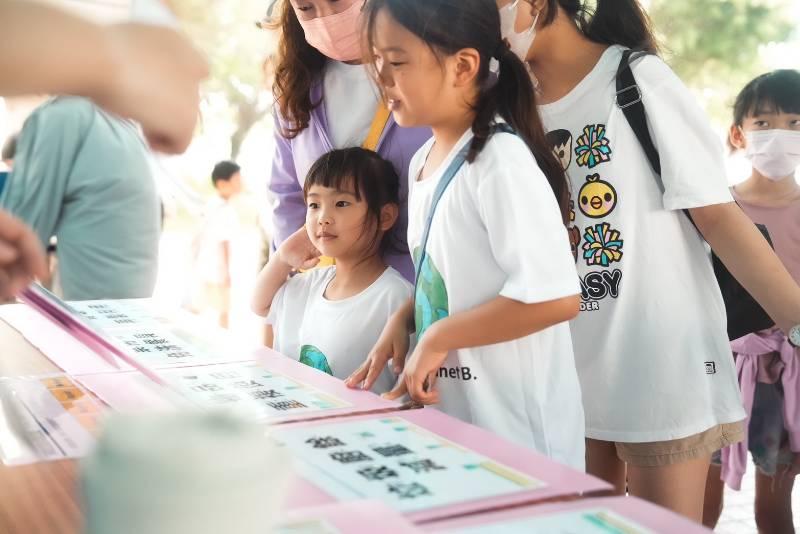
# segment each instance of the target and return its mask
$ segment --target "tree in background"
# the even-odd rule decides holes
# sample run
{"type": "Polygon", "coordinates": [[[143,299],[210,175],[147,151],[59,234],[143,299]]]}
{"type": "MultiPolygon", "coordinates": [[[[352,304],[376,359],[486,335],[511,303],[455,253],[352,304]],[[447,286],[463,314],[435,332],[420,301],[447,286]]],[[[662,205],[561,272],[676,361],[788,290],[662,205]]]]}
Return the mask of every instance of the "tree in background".
{"type": "Polygon", "coordinates": [[[181,21],[184,28],[194,41],[208,56],[211,67],[211,75],[204,88],[207,106],[224,115],[211,123],[230,125],[230,159],[236,159],[243,142],[253,126],[267,115],[272,106],[270,53],[275,37],[272,33],[261,30],[254,24],[264,16],[266,8],[263,0],[210,1],[206,0],[170,0],[170,4],[181,21]]]}
{"type": "MultiPolygon", "coordinates": [[[[736,94],[750,79],[767,70],[761,59],[760,51],[767,44],[788,41],[800,21],[792,20],[791,0],[642,0],[653,19],[664,49],[664,56],[688,86],[692,88],[711,117],[721,127],[727,126],[731,106],[736,94]]],[[[268,56],[275,46],[276,34],[257,29],[255,22],[264,16],[267,2],[263,0],[239,0],[235,2],[199,0],[169,0],[188,33],[208,55],[211,65],[211,77],[205,88],[208,107],[223,115],[211,118],[204,112],[209,124],[230,126],[230,158],[236,159],[242,143],[252,127],[270,111],[273,100],[270,90],[271,83],[268,56]]],[[[794,39],[800,39],[800,31],[795,30],[794,39]]]]}
{"type": "Polygon", "coordinates": [[[731,106],[739,90],[751,79],[768,70],[761,60],[760,51],[765,44],[787,42],[798,23],[791,18],[792,0],[651,0],[648,9],[663,45],[665,58],[685,83],[697,92],[701,102],[713,120],[721,126],[729,123],[731,106]]]}

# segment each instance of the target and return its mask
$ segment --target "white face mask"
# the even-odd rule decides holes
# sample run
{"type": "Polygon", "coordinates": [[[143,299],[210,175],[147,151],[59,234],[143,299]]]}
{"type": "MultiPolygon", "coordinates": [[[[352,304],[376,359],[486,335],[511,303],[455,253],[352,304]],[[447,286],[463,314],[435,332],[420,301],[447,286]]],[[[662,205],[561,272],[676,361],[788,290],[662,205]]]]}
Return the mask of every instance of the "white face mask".
{"type": "Polygon", "coordinates": [[[536,24],[538,20],[539,14],[536,15],[530,29],[517,33],[515,29],[520,0],[515,0],[510,4],[500,8],[501,28],[502,37],[509,42],[511,50],[524,62],[535,38],[536,34],[536,24]]]}
{"type": "Polygon", "coordinates": [[[745,153],[746,157],[751,160],[753,166],[759,173],[772,180],[777,181],[793,175],[800,164],[800,131],[796,131],[776,129],[744,132],[747,142],[745,153]]]}

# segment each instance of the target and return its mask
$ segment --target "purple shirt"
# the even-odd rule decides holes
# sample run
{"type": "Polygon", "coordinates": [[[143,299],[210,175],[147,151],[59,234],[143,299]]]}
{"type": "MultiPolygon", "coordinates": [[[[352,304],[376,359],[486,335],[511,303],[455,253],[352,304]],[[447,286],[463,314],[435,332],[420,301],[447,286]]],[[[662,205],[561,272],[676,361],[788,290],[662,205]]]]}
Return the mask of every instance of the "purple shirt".
{"type": "MultiPolygon", "coordinates": [[[[322,83],[317,83],[311,88],[311,101],[321,103],[311,111],[309,126],[293,139],[287,139],[280,134],[287,123],[276,110],[275,150],[271,175],[268,180],[268,187],[275,203],[272,217],[274,233],[273,243],[276,247],[304,224],[306,212],[303,190],[304,179],[314,162],[320,157],[334,148],[329,136],[328,123],[322,99],[322,83]]],[[[401,128],[391,115],[377,146],[377,153],[393,164],[400,178],[400,215],[394,229],[397,239],[405,248],[408,217],[407,201],[408,197],[408,171],[411,158],[416,152],[432,135],[429,128],[401,128]]],[[[400,254],[388,253],[385,261],[413,282],[414,271],[410,256],[407,252],[400,254]]]]}

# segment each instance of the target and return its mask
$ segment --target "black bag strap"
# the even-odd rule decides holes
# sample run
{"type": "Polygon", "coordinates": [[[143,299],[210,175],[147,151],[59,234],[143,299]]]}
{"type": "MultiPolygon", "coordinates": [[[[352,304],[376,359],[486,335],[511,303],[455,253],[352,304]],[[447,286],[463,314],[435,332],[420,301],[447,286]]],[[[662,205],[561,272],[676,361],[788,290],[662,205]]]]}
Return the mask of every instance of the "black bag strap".
{"type": "Polygon", "coordinates": [[[655,173],[660,177],[661,173],[660,157],[651,136],[648,128],[645,108],[642,99],[642,93],[636,81],[630,64],[634,52],[630,50],[625,50],[619,65],[616,78],[616,104],[621,109],[634,133],[638,139],[655,173]]]}
{"type": "MultiPolygon", "coordinates": [[[[636,52],[629,49],[624,51],[617,71],[616,82],[616,103],[623,113],[646,155],[649,162],[655,172],[662,192],[666,190],[661,179],[661,168],[660,157],[648,128],[646,113],[642,97],[642,92],[635,79],[631,66],[632,61],[648,53],[646,52],[636,52]]],[[[694,222],[688,209],[683,209],[684,213],[700,235],[701,239],[705,240],[694,222]]]]}

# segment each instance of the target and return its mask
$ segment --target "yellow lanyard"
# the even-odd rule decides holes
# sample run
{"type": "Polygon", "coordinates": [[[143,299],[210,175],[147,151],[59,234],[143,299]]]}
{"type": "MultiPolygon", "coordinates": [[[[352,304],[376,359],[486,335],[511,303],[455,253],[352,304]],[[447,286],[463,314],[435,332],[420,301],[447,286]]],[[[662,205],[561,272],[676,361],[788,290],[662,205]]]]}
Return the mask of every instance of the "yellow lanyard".
{"type": "Polygon", "coordinates": [[[391,113],[386,105],[380,101],[368,133],[361,147],[363,148],[374,151],[376,150],[381,136],[388,122],[391,113]]]}

